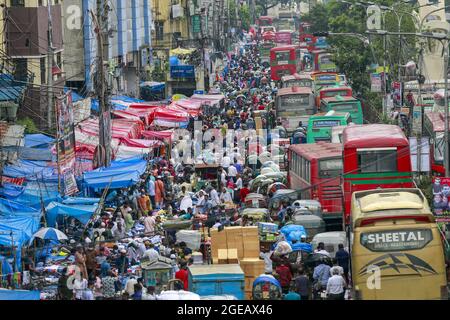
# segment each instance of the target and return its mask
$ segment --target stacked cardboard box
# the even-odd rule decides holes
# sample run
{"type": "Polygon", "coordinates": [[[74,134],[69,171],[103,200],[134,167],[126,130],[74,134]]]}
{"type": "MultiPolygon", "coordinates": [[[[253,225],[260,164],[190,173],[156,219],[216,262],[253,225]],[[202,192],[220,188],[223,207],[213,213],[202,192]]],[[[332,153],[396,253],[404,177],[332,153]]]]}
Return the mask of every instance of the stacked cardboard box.
{"type": "Polygon", "coordinates": [[[223,231],[219,232],[218,229],[211,229],[210,234],[211,232],[211,253],[212,259],[214,264],[218,264],[219,254],[219,250],[222,249],[228,250],[227,243],[227,235],[225,231],[223,231]]]}
{"type": "Polygon", "coordinates": [[[244,258],[244,243],[243,245],[244,240],[243,236],[242,227],[229,227],[224,229],[227,235],[227,248],[230,249],[237,249],[238,260],[244,258]]]}
{"type": "Polygon", "coordinates": [[[265,266],[264,261],[257,258],[253,258],[247,259],[240,260],[240,265],[243,271],[245,276],[245,291],[246,299],[249,300],[252,295],[253,283],[257,277],[264,273],[265,266]]]}
{"type": "Polygon", "coordinates": [[[244,259],[248,259],[259,258],[260,252],[260,242],[259,238],[258,227],[257,226],[254,226],[250,227],[242,227],[243,248],[244,254],[243,252],[243,257],[244,259]]]}

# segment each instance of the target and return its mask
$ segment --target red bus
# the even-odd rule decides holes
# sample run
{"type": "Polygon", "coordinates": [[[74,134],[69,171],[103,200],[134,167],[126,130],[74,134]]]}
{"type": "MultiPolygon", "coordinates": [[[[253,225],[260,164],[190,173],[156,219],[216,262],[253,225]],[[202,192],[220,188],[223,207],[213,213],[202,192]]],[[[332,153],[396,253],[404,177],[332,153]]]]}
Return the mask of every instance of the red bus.
{"type": "Polygon", "coordinates": [[[415,184],[412,178],[411,167],[411,162],[409,142],[400,127],[395,125],[377,124],[370,124],[368,125],[356,125],[346,127],[343,132],[343,166],[344,180],[343,185],[345,209],[345,220],[346,224],[350,224],[351,199],[353,192],[381,188],[415,188],[415,184]]]}
{"type": "Polygon", "coordinates": [[[431,139],[432,143],[430,147],[431,168],[433,176],[445,176],[444,157],[444,148],[445,140],[444,142],[445,122],[444,123],[445,116],[440,112],[425,112],[424,117],[424,122],[423,126],[425,131],[431,139]]]}
{"type": "Polygon", "coordinates": [[[317,39],[316,38],[316,37],[311,34],[305,33],[299,35],[299,43],[301,48],[310,49],[308,48],[313,48],[314,45],[317,39]]]}
{"type": "Polygon", "coordinates": [[[258,26],[262,27],[263,26],[272,26],[273,22],[273,18],[269,16],[260,16],[260,17],[257,21],[258,26]]]}
{"type": "Polygon", "coordinates": [[[317,88],[318,90],[316,93],[316,105],[319,109],[322,99],[327,98],[339,96],[348,97],[352,97],[353,92],[351,87],[343,86],[329,86],[321,88],[317,88]]]}
{"type": "Polygon", "coordinates": [[[278,45],[292,45],[292,31],[286,30],[280,30],[282,31],[277,31],[275,34],[275,43],[278,45]]]}
{"type": "Polygon", "coordinates": [[[335,64],[332,60],[332,54],[328,52],[325,50],[313,50],[309,53],[311,53],[313,60],[313,69],[314,71],[327,72],[336,72],[337,68],[335,64]]]}
{"type": "Polygon", "coordinates": [[[262,40],[265,41],[275,42],[275,32],[269,31],[267,31],[262,34],[262,40]]]}
{"type": "Polygon", "coordinates": [[[317,200],[321,203],[323,210],[323,217],[328,227],[333,226],[339,229],[342,225],[343,210],[342,177],[343,162],[342,159],[342,144],[318,142],[320,143],[290,145],[288,155],[289,163],[288,178],[289,188],[297,190],[304,190],[301,194],[301,199],[312,199],[317,200]]]}
{"type": "Polygon", "coordinates": [[[275,81],[281,80],[281,77],[285,75],[291,75],[297,72],[296,54],[297,54],[296,50],[296,46],[281,46],[270,49],[270,54],[271,79],[275,81]]]}

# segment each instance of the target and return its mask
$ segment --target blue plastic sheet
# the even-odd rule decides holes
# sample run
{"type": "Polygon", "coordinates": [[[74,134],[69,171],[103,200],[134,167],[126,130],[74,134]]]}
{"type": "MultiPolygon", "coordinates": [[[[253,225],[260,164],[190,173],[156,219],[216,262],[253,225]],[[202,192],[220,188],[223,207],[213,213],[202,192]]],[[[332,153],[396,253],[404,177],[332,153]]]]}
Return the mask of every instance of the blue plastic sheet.
{"type": "Polygon", "coordinates": [[[29,300],[40,300],[40,291],[34,290],[35,291],[19,290],[12,290],[0,289],[0,300],[22,300],[20,301],[29,300]]]}
{"type": "Polygon", "coordinates": [[[51,153],[50,149],[38,148],[18,147],[18,155],[19,159],[25,160],[46,161],[52,161],[53,157],[52,153],[51,153]]]}
{"type": "Polygon", "coordinates": [[[97,204],[101,201],[100,200],[99,198],[91,198],[73,197],[67,197],[63,199],[62,203],[68,205],[90,205],[97,204]]]}
{"type": "Polygon", "coordinates": [[[281,285],[277,279],[272,276],[268,275],[261,275],[255,279],[253,283],[253,287],[261,283],[268,282],[272,284],[281,288],[281,285]]]}
{"type": "Polygon", "coordinates": [[[61,215],[75,218],[83,224],[87,224],[90,219],[96,210],[98,205],[66,205],[61,203],[55,202],[51,202],[46,208],[46,215],[47,225],[50,227],[55,227],[57,216],[61,215]]]}
{"type": "Polygon", "coordinates": [[[14,201],[6,199],[0,198],[0,215],[10,215],[27,214],[31,216],[32,215],[40,215],[40,210],[30,207],[14,201]]]}
{"type": "MultiPolygon", "coordinates": [[[[58,190],[58,184],[50,182],[40,182],[36,181],[34,182],[28,182],[26,187],[21,187],[23,191],[18,194],[14,196],[12,191],[7,192],[5,196],[8,200],[12,200],[18,203],[31,207],[38,209],[42,209],[42,202],[46,206],[51,202],[60,200],[60,196],[58,190]]],[[[0,194],[4,194],[5,188],[0,189],[0,194]]]]}
{"type": "Polygon", "coordinates": [[[25,141],[25,147],[30,148],[48,148],[50,144],[54,143],[55,139],[43,134],[27,134],[24,139],[25,141]]]}
{"type": "Polygon", "coordinates": [[[18,197],[25,192],[25,187],[19,186],[12,184],[8,183],[4,183],[2,187],[0,189],[0,195],[9,199],[13,198],[14,199],[18,197]]]}
{"type": "Polygon", "coordinates": [[[3,175],[14,178],[20,178],[25,177],[29,181],[39,180],[46,181],[58,181],[58,175],[56,167],[49,167],[47,162],[43,161],[19,160],[16,165],[6,166],[3,171],[3,175]]]}
{"type": "Polygon", "coordinates": [[[108,187],[112,189],[129,187],[135,184],[139,181],[141,175],[145,172],[147,165],[147,161],[140,158],[131,158],[129,159],[124,159],[113,161],[110,167],[107,168],[103,167],[90,172],[84,173],[83,177],[85,185],[89,188],[100,189],[108,187]]]}

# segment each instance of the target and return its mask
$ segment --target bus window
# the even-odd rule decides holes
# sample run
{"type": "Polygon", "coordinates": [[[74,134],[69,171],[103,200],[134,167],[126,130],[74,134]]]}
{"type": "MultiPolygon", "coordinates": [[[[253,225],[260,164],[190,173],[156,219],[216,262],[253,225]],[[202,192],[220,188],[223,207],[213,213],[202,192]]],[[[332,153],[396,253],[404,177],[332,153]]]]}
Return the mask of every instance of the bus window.
{"type": "Polygon", "coordinates": [[[319,177],[322,178],[326,178],[335,177],[340,176],[338,175],[342,173],[343,166],[342,159],[326,159],[328,160],[323,160],[319,161],[319,177]]]}
{"type": "Polygon", "coordinates": [[[394,149],[374,150],[370,150],[358,151],[358,165],[361,173],[366,173],[389,172],[397,172],[397,150],[395,147],[394,149]]]}
{"type": "Polygon", "coordinates": [[[287,64],[290,59],[290,52],[288,51],[277,51],[276,53],[275,51],[276,59],[279,62],[277,63],[285,62],[287,64]]]}
{"type": "Polygon", "coordinates": [[[444,159],[444,133],[441,132],[436,134],[436,137],[434,145],[434,160],[437,161],[443,161],[444,159]]]}
{"type": "Polygon", "coordinates": [[[348,126],[351,122],[352,124],[352,118],[349,114],[349,116],[347,120],[347,124],[348,126]]]}
{"type": "Polygon", "coordinates": [[[339,95],[343,96],[347,96],[347,91],[327,91],[323,93],[322,92],[322,97],[334,97],[339,95]]]}
{"type": "Polygon", "coordinates": [[[358,104],[356,103],[348,103],[344,104],[333,104],[330,109],[337,111],[348,112],[352,112],[354,113],[359,112],[358,104]]]}

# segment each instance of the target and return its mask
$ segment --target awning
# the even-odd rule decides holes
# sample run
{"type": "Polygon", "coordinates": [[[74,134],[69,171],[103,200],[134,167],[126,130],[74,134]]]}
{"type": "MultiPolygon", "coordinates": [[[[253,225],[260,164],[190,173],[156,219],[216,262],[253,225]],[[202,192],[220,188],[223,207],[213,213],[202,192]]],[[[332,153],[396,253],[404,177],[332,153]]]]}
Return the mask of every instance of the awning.
{"type": "Polygon", "coordinates": [[[196,51],[196,49],[191,49],[177,48],[170,50],[169,56],[183,55],[188,55],[196,51]]]}

